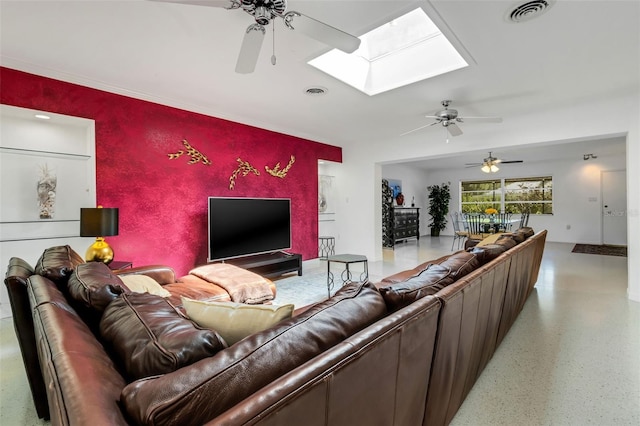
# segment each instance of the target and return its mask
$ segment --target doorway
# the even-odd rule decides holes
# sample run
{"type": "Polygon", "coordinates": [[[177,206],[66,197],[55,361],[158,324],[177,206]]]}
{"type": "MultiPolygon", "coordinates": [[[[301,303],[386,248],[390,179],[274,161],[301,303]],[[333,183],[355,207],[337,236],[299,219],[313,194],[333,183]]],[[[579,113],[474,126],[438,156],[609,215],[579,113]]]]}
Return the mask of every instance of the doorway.
{"type": "Polygon", "coordinates": [[[626,185],[626,170],[621,170],[617,171],[601,171],[602,193],[602,243],[612,245],[627,245],[627,217],[626,212],[627,208],[626,185]]]}

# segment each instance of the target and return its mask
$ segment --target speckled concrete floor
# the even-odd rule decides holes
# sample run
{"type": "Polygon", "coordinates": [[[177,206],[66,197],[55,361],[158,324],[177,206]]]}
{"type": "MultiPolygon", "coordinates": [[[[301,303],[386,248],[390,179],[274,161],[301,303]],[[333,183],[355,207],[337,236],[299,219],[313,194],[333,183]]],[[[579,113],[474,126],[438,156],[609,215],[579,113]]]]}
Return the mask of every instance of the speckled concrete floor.
{"type": "MultiPolygon", "coordinates": [[[[452,426],[513,425],[640,425],[640,304],[627,300],[626,287],[627,277],[626,258],[571,253],[572,244],[547,243],[538,282],[519,317],[478,380],[452,422],[452,426]]],[[[0,324],[0,425],[40,425],[49,423],[37,419],[28,387],[11,319],[1,319],[0,324]]],[[[450,252],[451,237],[422,238],[419,242],[413,241],[398,245],[395,250],[384,250],[384,261],[369,263],[369,271],[372,281],[450,252]]],[[[305,264],[305,274],[325,268],[322,262],[305,264]]],[[[326,286],[322,279],[317,285],[326,286]]]]}

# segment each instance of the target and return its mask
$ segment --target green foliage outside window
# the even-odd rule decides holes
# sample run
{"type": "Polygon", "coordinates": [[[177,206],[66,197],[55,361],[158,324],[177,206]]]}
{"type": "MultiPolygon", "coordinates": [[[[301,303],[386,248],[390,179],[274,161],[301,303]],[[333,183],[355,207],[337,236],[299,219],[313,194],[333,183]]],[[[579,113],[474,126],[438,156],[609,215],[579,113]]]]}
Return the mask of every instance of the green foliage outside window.
{"type": "Polygon", "coordinates": [[[488,208],[494,208],[499,211],[519,214],[527,211],[533,214],[553,214],[553,201],[552,177],[541,177],[477,181],[461,182],[461,207],[463,212],[470,213],[482,213],[488,208]]]}

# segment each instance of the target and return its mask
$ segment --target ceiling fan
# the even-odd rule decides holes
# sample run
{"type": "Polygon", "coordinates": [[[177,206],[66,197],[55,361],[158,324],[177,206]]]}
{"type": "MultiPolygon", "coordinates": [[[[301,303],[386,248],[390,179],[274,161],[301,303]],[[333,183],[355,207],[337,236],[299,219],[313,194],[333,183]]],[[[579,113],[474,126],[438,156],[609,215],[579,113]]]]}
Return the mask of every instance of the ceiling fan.
{"type": "Polygon", "coordinates": [[[486,173],[496,173],[499,169],[498,164],[523,163],[523,160],[503,160],[499,158],[492,156],[492,152],[489,152],[489,156],[483,159],[482,163],[466,163],[465,166],[468,167],[474,167],[481,166],[481,170],[486,173]]]}
{"type": "Polygon", "coordinates": [[[458,111],[454,109],[450,109],[449,106],[452,102],[451,100],[444,100],[440,103],[443,105],[444,109],[437,112],[433,115],[427,115],[426,118],[434,119],[435,121],[426,125],[416,128],[400,135],[403,136],[428,127],[438,124],[442,124],[451,135],[452,136],[458,136],[463,133],[461,129],[456,123],[462,123],[468,121],[494,123],[498,123],[502,122],[502,117],[468,117],[470,116],[461,117],[458,115],[458,111]]]}
{"type": "MultiPolygon", "coordinates": [[[[245,74],[254,72],[266,31],[264,27],[277,17],[283,19],[285,26],[292,30],[297,30],[310,37],[347,53],[351,53],[358,49],[360,43],[360,39],[343,31],[296,11],[286,11],[286,0],[150,0],[160,2],[186,4],[233,9],[240,9],[254,17],[255,23],[247,26],[235,70],[238,73],[245,74]]],[[[275,66],[275,55],[271,56],[271,62],[275,66]]]]}

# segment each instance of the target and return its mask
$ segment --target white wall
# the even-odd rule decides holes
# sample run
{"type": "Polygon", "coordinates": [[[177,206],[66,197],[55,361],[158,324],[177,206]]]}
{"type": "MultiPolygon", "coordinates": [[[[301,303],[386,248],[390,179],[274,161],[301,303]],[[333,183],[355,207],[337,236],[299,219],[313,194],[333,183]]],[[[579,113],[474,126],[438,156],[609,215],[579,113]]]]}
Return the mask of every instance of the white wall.
{"type": "Polygon", "coordinates": [[[341,218],[340,209],[343,203],[337,203],[341,198],[341,188],[337,176],[342,165],[341,163],[335,163],[327,161],[323,161],[318,163],[318,174],[324,176],[328,177],[331,184],[330,188],[326,188],[326,201],[328,204],[326,212],[319,214],[318,231],[318,236],[331,236],[335,238],[336,250],[340,247],[340,233],[338,227],[338,222],[341,218]]]}
{"type": "MultiPolygon", "coordinates": [[[[428,132],[412,137],[407,136],[401,143],[394,142],[391,150],[389,142],[383,139],[360,141],[343,149],[343,165],[340,170],[340,180],[343,191],[339,203],[344,214],[339,223],[343,251],[365,255],[374,260],[382,260],[381,233],[380,194],[381,164],[387,162],[397,162],[410,159],[435,157],[469,150],[494,149],[511,146],[612,137],[623,135],[627,137],[627,152],[628,256],[629,298],[640,302],[640,184],[640,164],[637,160],[640,156],[640,94],[635,87],[630,93],[601,99],[587,100],[578,105],[549,105],[546,110],[519,116],[504,115],[504,122],[486,131],[480,129],[466,132],[453,143],[444,144],[439,133],[437,139],[428,132]],[[603,111],[617,112],[603,117],[603,111]]],[[[558,239],[568,237],[555,229],[558,239]]],[[[547,225],[531,223],[537,227],[547,225]]]]}
{"type": "MultiPolygon", "coordinates": [[[[45,248],[67,244],[82,255],[92,243],[93,238],[79,238],[80,207],[96,207],[95,156],[95,124],[93,120],[47,113],[52,119],[45,121],[34,118],[34,114],[42,112],[27,109],[1,105],[0,118],[2,122],[0,146],[1,179],[0,234],[0,264],[4,271],[11,257],[20,257],[35,267],[36,262],[45,248]],[[40,219],[36,191],[39,168],[43,163],[54,168],[57,180],[55,213],[53,219],[40,219]]],[[[3,284],[0,288],[0,318],[12,316],[6,288],[3,284]]]]}

